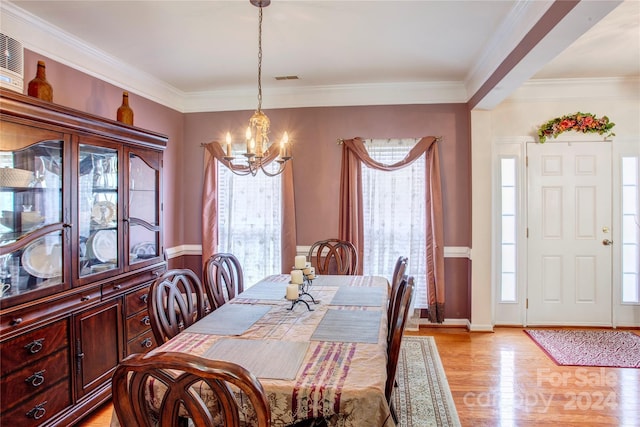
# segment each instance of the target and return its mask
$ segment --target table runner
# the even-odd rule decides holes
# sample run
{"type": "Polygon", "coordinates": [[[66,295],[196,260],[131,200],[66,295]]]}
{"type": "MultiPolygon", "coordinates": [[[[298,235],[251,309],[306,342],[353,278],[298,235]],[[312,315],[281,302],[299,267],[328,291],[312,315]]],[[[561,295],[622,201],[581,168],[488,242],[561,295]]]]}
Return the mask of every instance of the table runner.
{"type": "Polygon", "coordinates": [[[272,308],[267,305],[257,305],[231,304],[227,303],[214,311],[188,328],[183,332],[213,335],[241,335],[272,308]]]}
{"type": "Polygon", "coordinates": [[[259,378],[265,378],[291,380],[295,379],[309,346],[309,342],[292,342],[272,340],[257,340],[225,338],[216,341],[202,356],[210,359],[228,361],[241,365],[259,378]]]}

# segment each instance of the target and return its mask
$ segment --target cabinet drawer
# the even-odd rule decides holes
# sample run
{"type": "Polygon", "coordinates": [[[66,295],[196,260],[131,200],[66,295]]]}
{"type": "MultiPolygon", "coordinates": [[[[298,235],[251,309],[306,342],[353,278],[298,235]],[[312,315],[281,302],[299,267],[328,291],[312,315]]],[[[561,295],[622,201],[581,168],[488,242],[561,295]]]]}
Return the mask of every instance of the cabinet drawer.
{"type": "Polygon", "coordinates": [[[150,322],[149,315],[147,310],[144,310],[127,319],[127,340],[130,340],[140,334],[149,330],[150,330],[150,322]]]}
{"type": "Polygon", "coordinates": [[[51,354],[60,348],[68,346],[68,320],[64,319],[39,329],[30,332],[10,340],[0,343],[0,353],[2,360],[0,371],[0,375],[4,377],[6,374],[51,354]]]}
{"type": "Polygon", "coordinates": [[[157,346],[155,339],[151,330],[129,341],[127,345],[127,355],[135,353],[145,353],[149,351],[157,346]]]}
{"type": "Polygon", "coordinates": [[[71,401],[69,382],[68,380],[64,380],[51,388],[33,396],[29,399],[8,413],[3,412],[0,422],[0,425],[10,425],[13,427],[34,426],[42,424],[70,405],[71,401]]]}
{"type": "Polygon", "coordinates": [[[64,378],[68,381],[69,373],[69,361],[68,350],[64,349],[45,359],[42,359],[2,379],[0,386],[0,411],[3,413],[15,406],[15,404],[43,391],[64,378]]]}
{"type": "Polygon", "coordinates": [[[105,284],[102,287],[102,293],[103,299],[125,292],[138,286],[146,282],[150,283],[158,277],[165,270],[165,266],[158,268],[142,272],[111,283],[105,284]]]}
{"type": "Polygon", "coordinates": [[[131,293],[126,296],[125,302],[125,306],[126,316],[128,317],[144,309],[147,309],[147,301],[149,289],[149,286],[145,286],[137,291],[131,293]]]}

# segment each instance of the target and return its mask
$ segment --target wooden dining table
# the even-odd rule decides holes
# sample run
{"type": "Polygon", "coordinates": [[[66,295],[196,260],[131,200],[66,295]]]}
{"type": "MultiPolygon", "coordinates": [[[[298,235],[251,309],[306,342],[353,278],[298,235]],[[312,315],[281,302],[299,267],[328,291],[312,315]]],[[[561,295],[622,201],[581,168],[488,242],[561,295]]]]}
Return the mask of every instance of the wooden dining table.
{"type": "MultiPolygon", "coordinates": [[[[386,278],[375,276],[317,276],[306,289],[310,295],[302,296],[306,303],[294,303],[284,298],[290,275],[276,275],[267,277],[151,352],[185,352],[207,358],[230,361],[243,366],[256,375],[268,395],[272,426],[288,426],[305,419],[325,418],[330,426],[351,427],[380,427],[395,426],[385,395],[387,352],[387,320],[388,282],[386,278]]],[[[148,398],[151,406],[159,405],[160,390],[151,391],[148,398]]],[[[241,416],[251,426],[252,410],[244,405],[241,416]]],[[[111,426],[119,425],[114,411],[111,426]]]]}

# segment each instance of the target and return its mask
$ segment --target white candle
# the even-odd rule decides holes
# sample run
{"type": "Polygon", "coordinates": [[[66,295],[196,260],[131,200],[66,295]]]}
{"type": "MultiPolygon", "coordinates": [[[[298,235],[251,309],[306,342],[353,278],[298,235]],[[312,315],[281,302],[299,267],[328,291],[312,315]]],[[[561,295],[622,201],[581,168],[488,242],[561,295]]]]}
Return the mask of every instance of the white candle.
{"type": "Polygon", "coordinates": [[[311,267],[307,266],[303,269],[303,271],[305,275],[309,275],[311,272],[311,267]]]}
{"type": "Polygon", "coordinates": [[[291,273],[291,283],[294,284],[302,284],[303,281],[302,272],[301,270],[292,270],[291,273]]]}
{"type": "Polygon", "coordinates": [[[299,290],[298,285],[293,284],[289,284],[287,287],[286,292],[286,299],[289,300],[294,300],[298,299],[299,295],[299,290]]]}
{"type": "Polygon", "coordinates": [[[252,152],[251,143],[252,138],[251,131],[250,127],[247,127],[247,129],[245,135],[247,146],[247,153],[251,153],[252,152]]]}
{"type": "Polygon", "coordinates": [[[315,268],[313,267],[309,267],[310,271],[307,276],[309,280],[310,279],[314,279],[315,277],[315,268]]]}
{"type": "Polygon", "coordinates": [[[226,137],[226,153],[227,157],[232,157],[232,150],[231,141],[231,137],[229,132],[227,132],[226,137]]]}
{"type": "Polygon", "coordinates": [[[287,146],[288,140],[288,134],[285,130],[282,140],[282,152],[285,153],[280,155],[283,156],[289,156],[288,151],[288,144],[287,146]]]}
{"type": "Polygon", "coordinates": [[[302,269],[306,267],[306,256],[302,255],[303,256],[295,256],[295,268],[300,269],[302,269]]]}

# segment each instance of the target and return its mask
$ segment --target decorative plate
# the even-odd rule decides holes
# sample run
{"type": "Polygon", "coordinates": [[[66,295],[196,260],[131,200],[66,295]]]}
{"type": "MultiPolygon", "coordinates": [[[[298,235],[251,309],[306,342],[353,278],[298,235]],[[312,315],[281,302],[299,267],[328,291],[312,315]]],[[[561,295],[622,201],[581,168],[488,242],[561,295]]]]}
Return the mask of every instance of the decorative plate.
{"type": "Polygon", "coordinates": [[[22,257],[22,264],[24,269],[30,274],[37,277],[47,279],[62,276],[62,254],[61,245],[58,238],[54,239],[43,237],[30,244],[24,251],[22,257]]]}
{"type": "Polygon", "coordinates": [[[90,241],[92,254],[101,262],[108,262],[116,260],[117,256],[117,235],[116,230],[100,230],[94,234],[90,241]]]}
{"type": "Polygon", "coordinates": [[[117,207],[112,202],[106,201],[100,201],[93,204],[91,215],[91,219],[96,223],[102,225],[107,225],[116,220],[117,216],[117,207]]]}

